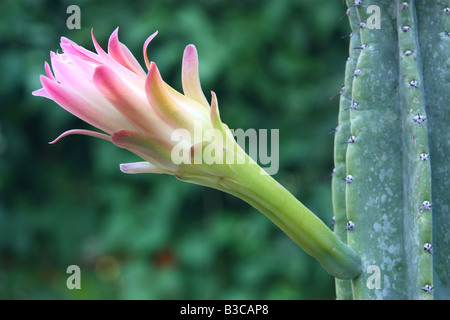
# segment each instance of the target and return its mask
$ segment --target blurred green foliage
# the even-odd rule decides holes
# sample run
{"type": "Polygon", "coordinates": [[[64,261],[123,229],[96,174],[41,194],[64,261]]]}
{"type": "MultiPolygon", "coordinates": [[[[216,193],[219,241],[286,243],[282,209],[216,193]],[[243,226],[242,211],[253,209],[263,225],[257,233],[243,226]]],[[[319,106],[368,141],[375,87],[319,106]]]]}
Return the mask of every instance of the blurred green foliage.
{"type": "Polygon", "coordinates": [[[332,299],[334,295],[334,279],[259,212],[237,199],[217,191],[181,182],[170,176],[152,175],[126,175],[119,172],[118,163],[138,160],[135,156],[106,142],[83,136],[71,136],[54,145],[46,144],[66,129],[90,127],[48,100],[31,96],[31,92],[40,88],[39,75],[44,72],[43,63],[49,60],[49,51],[59,50],[59,37],[65,36],[93,51],[90,29],[105,49],[110,32],[120,25],[119,37],[143,64],[142,45],[148,35],[159,29],[159,34],[149,47],[150,59],[157,63],[166,82],[181,91],[181,59],[185,45],[194,42],[199,52],[202,85],[207,97],[212,89],[218,96],[222,119],[231,128],[280,129],[280,169],[275,178],[327,223],[331,223],[332,212],[329,174],[333,165],[333,137],[327,133],[336,125],[338,102],[328,99],[338,91],[342,82],[348,42],[339,37],[349,32],[346,20],[338,21],[346,9],[340,1],[265,1],[187,0],[147,1],[98,1],[2,0],[0,4],[0,68],[2,74],[0,94],[0,299],[332,299]],[[81,30],[69,30],[66,26],[67,8],[72,3],[81,8],[81,30]],[[66,268],[73,263],[81,268],[81,290],[68,290],[66,268]]]}

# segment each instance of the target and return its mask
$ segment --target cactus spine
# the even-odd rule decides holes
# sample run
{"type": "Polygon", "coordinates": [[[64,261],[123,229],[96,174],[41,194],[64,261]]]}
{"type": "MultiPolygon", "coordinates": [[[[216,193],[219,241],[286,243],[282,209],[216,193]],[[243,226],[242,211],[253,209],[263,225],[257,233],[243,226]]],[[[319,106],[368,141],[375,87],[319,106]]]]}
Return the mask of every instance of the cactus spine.
{"type": "Polygon", "coordinates": [[[352,31],[350,43],[350,55],[346,66],[345,87],[340,99],[339,125],[335,137],[335,172],[332,183],[335,230],[362,258],[364,272],[351,281],[336,280],[337,299],[441,299],[450,297],[449,265],[450,245],[450,221],[448,198],[450,175],[448,163],[450,132],[449,110],[450,92],[448,88],[450,73],[450,11],[448,1],[410,1],[373,0],[353,1],[347,0],[347,13],[352,31]],[[355,225],[345,232],[349,220],[355,225]]]}

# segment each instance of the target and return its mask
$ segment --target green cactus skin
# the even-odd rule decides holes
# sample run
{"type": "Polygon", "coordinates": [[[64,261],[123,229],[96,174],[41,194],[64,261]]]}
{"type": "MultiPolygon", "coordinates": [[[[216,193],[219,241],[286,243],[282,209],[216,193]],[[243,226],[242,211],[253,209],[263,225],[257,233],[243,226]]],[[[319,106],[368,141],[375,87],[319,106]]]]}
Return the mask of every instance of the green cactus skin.
{"type": "Polygon", "coordinates": [[[449,201],[450,179],[449,159],[450,151],[450,114],[449,110],[450,100],[450,92],[449,88],[450,78],[450,14],[443,12],[450,7],[450,1],[438,1],[433,4],[423,0],[417,3],[418,21],[420,27],[419,38],[423,57],[433,57],[429,59],[423,59],[423,76],[425,84],[430,83],[424,86],[426,100],[427,122],[429,133],[429,141],[432,184],[433,212],[433,261],[434,299],[450,299],[450,206],[449,201]],[[434,125],[440,123],[442,125],[434,125]]]}
{"type": "Polygon", "coordinates": [[[450,247],[450,231],[448,195],[450,176],[447,158],[450,150],[450,91],[448,87],[450,75],[450,16],[446,9],[449,5],[448,1],[435,1],[347,0],[349,22],[353,33],[350,44],[350,58],[346,65],[345,91],[340,98],[339,126],[335,139],[335,173],[332,183],[335,230],[361,256],[364,271],[351,281],[336,280],[336,294],[339,299],[448,299],[450,295],[449,266],[450,247]],[[379,7],[379,28],[374,24],[373,5],[379,7]],[[344,232],[348,221],[354,222],[354,228],[344,232]],[[344,181],[347,175],[353,175],[353,181],[344,181]],[[344,143],[353,135],[357,140],[344,143]],[[372,282],[377,275],[380,286],[372,282]],[[432,251],[424,250],[431,244],[432,251]]]}
{"type": "MultiPolygon", "coordinates": [[[[335,233],[339,235],[346,227],[347,220],[346,215],[345,195],[346,185],[343,180],[346,176],[346,163],[347,141],[351,135],[350,132],[350,114],[347,109],[352,103],[352,93],[353,73],[356,68],[356,63],[361,50],[356,50],[350,49],[346,65],[344,88],[340,96],[340,110],[338,118],[338,124],[335,135],[334,166],[334,172],[332,182],[333,196],[333,208],[335,221],[334,228],[335,233]]],[[[335,278],[336,296],[342,300],[348,300],[352,299],[351,281],[339,279],[335,278]]],[[[350,48],[361,47],[360,37],[358,32],[353,32],[350,38],[350,48]]],[[[349,15],[350,23],[356,27],[360,23],[355,14],[349,15]]],[[[346,242],[346,233],[341,238],[346,242]]],[[[352,8],[349,10],[356,10],[356,8],[352,8]]]]}

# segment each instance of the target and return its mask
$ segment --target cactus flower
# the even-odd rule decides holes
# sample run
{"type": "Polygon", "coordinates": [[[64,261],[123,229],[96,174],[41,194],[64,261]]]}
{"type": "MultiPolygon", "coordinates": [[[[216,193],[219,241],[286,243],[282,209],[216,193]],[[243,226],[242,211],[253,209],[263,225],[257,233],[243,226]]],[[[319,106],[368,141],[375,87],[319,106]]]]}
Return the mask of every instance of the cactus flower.
{"type": "MultiPolygon", "coordinates": [[[[147,46],[157,33],[151,35],[144,44],[144,56],[148,71],[148,75],[142,68],[132,54],[118,39],[118,28],[112,34],[109,40],[107,53],[100,47],[92,33],[92,38],[97,54],[89,51],[66,38],[62,38],[61,45],[64,53],[51,53],[51,62],[53,73],[49,65],[45,63],[46,76],[41,76],[42,88],[32,94],[52,99],[67,111],[104,132],[77,129],[66,131],[56,139],[52,143],[69,134],[84,134],[108,140],[118,146],[129,150],[141,156],[146,162],[121,165],[122,170],[126,172],[155,172],[176,174],[177,168],[171,159],[171,151],[177,142],[170,139],[175,128],[184,128],[191,131],[196,124],[205,129],[213,128],[213,124],[220,125],[216,99],[214,94],[211,108],[200,87],[197,64],[198,62],[196,48],[190,44],[185,51],[183,61],[183,83],[184,95],[173,89],[164,82],[155,63],[147,59],[147,46]]],[[[201,142],[196,140],[193,145],[201,142]]]]}
{"type": "Polygon", "coordinates": [[[51,53],[51,67],[45,62],[46,76],[41,76],[42,88],[32,94],[51,99],[68,111],[101,131],[74,129],[65,132],[51,143],[71,134],[83,134],[107,140],[134,153],[145,161],[120,165],[124,173],[165,173],[174,175],[181,180],[214,188],[234,195],[249,203],[269,218],[307,252],[318,260],[329,273],[337,277],[349,279],[355,277],[361,270],[360,260],[354,251],[342,242],[327,226],[270,176],[239,147],[229,129],[220,119],[216,95],[212,92],[211,104],[204,96],[199,79],[197,50],[192,44],[185,48],[182,64],[182,86],[184,94],[177,91],[164,82],[155,63],[148,60],[147,46],[157,33],[152,34],[144,43],[143,50],[147,71],[143,69],[126,46],[119,42],[117,28],[109,38],[107,53],[103,50],[92,35],[96,53],[90,51],[65,38],[61,40],[62,53],[51,53]],[[207,161],[206,156],[212,157],[214,161],[207,161]]]}

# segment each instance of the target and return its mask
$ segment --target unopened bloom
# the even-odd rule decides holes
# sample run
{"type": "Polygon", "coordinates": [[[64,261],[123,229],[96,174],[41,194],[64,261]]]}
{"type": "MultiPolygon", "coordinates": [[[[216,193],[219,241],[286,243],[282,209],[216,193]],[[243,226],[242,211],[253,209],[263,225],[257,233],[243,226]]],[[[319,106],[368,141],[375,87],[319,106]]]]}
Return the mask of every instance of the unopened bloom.
{"type": "MultiPolygon", "coordinates": [[[[182,83],[184,94],[179,93],[164,82],[155,63],[148,60],[147,47],[157,33],[152,34],[145,42],[143,48],[144,57],[148,73],[143,69],[125,45],[119,42],[117,28],[109,38],[108,53],[104,51],[92,35],[96,53],[90,51],[63,37],[60,42],[63,53],[51,53],[51,68],[46,61],[45,66],[46,76],[41,76],[42,88],[32,94],[52,99],[67,111],[104,132],[77,129],[66,131],[53,142],[70,134],[83,134],[105,139],[140,156],[147,161],[121,165],[122,171],[131,173],[144,172],[169,173],[179,175],[180,167],[174,164],[171,155],[172,150],[179,141],[173,141],[172,137],[174,130],[183,129],[193,132],[196,125],[204,130],[216,128],[226,136],[230,134],[226,126],[220,122],[216,95],[212,92],[211,107],[201,89],[198,72],[198,60],[196,48],[192,45],[187,46],[184,53],[182,67],[182,83]]],[[[193,149],[202,147],[202,135],[193,136],[183,142],[193,149]]]]}
{"type": "Polygon", "coordinates": [[[173,174],[181,180],[215,188],[239,197],[266,215],[307,252],[313,256],[334,276],[348,279],[357,275],[361,269],[360,259],[352,249],[347,246],[318,218],[305,207],[292,195],[259,167],[237,144],[229,129],[220,119],[217,100],[213,91],[211,103],[205,98],[199,82],[197,51],[193,45],[187,46],[184,52],[182,67],[183,95],[164,82],[155,63],[148,60],[147,46],[157,33],[152,34],[144,43],[143,50],[147,72],[143,69],[128,49],[118,39],[117,28],[109,38],[108,53],[103,50],[92,35],[96,53],[90,51],[65,38],[61,40],[62,53],[51,53],[51,66],[45,62],[46,76],[41,76],[42,88],[32,93],[53,100],[68,111],[101,131],[96,131],[77,129],[66,131],[55,140],[70,134],[84,134],[107,140],[138,155],[146,161],[121,165],[121,170],[128,173],[152,172],[173,174]],[[208,152],[216,161],[196,161],[197,151],[208,152]],[[178,151],[188,151],[188,161],[177,161],[185,160],[186,154],[174,159],[178,151]],[[213,131],[207,138],[203,133],[213,131]]]}

